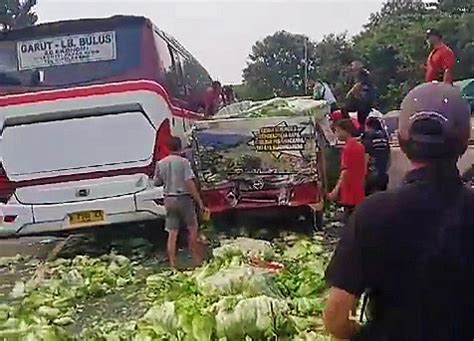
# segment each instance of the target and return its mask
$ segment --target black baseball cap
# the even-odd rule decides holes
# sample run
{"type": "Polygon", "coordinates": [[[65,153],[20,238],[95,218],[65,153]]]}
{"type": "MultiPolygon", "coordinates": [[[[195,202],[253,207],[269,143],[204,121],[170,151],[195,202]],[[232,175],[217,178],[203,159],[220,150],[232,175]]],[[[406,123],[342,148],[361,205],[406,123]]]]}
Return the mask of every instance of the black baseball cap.
{"type": "Polygon", "coordinates": [[[418,86],[408,93],[402,103],[399,119],[399,138],[403,140],[411,140],[415,142],[433,144],[442,144],[449,140],[453,140],[462,147],[467,145],[470,135],[471,126],[470,119],[470,108],[467,102],[463,99],[459,88],[445,83],[432,82],[418,86]]]}

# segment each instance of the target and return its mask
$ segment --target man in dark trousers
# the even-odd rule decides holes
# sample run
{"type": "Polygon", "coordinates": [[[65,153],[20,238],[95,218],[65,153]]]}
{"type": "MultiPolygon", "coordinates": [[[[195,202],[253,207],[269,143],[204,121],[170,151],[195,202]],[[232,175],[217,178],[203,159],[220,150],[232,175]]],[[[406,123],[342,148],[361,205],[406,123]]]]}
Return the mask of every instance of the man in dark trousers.
{"type": "Polygon", "coordinates": [[[457,159],[466,152],[470,131],[470,109],[457,88],[444,83],[427,83],[412,90],[403,101],[399,121],[399,139],[401,148],[413,164],[413,170],[407,174],[404,184],[400,188],[374,194],[356,209],[349,222],[326,272],[327,281],[331,287],[325,309],[324,318],[326,329],[338,339],[386,341],[473,341],[474,334],[474,193],[464,185],[457,168],[457,159]],[[364,292],[368,293],[368,304],[369,320],[363,327],[350,317],[355,310],[358,299],[364,292]]]}
{"type": "Polygon", "coordinates": [[[370,117],[366,120],[365,131],[362,135],[361,141],[365,148],[365,150],[368,160],[368,172],[366,180],[366,195],[372,194],[378,191],[385,191],[387,188],[389,180],[388,172],[390,156],[390,146],[387,134],[380,120],[375,117],[370,117]]]}
{"type": "Polygon", "coordinates": [[[357,112],[357,117],[360,126],[362,130],[365,126],[365,122],[375,104],[376,97],[375,92],[375,88],[370,78],[370,72],[364,68],[364,64],[360,61],[355,60],[351,64],[351,72],[355,83],[346,96],[345,112],[357,112]]]}
{"type": "Polygon", "coordinates": [[[425,78],[427,82],[438,81],[442,81],[453,85],[454,73],[454,69],[456,62],[456,58],[453,50],[444,43],[440,32],[432,29],[427,31],[426,36],[428,43],[432,49],[431,53],[429,55],[426,65],[426,73],[425,78]]]}

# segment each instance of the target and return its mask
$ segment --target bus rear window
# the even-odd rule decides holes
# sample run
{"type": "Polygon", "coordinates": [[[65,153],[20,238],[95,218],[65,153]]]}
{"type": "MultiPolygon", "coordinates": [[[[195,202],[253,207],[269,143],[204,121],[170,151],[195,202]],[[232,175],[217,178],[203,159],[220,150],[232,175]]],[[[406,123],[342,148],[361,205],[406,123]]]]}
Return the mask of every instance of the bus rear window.
{"type": "Polygon", "coordinates": [[[93,82],[127,73],[140,66],[142,49],[143,33],[143,27],[136,25],[104,31],[81,33],[71,33],[38,38],[27,38],[23,40],[5,41],[0,42],[0,85],[19,85],[30,86],[35,73],[42,69],[44,79],[41,85],[46,87],[69,86],[93,82]]]}

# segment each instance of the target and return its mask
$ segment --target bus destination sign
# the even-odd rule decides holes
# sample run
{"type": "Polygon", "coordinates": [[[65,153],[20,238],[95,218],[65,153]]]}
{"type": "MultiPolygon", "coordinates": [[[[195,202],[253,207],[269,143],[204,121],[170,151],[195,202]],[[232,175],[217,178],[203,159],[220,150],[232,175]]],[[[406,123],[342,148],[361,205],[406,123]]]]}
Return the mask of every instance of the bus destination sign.
{"type": "Polygon", "coordinates": [[[108,32],[104,32],[56,37],[18,42],[17,47],[18,67],[20,71],[72,64],[113,60],[117,59],[116,35],[113,30],[108,32]]]}

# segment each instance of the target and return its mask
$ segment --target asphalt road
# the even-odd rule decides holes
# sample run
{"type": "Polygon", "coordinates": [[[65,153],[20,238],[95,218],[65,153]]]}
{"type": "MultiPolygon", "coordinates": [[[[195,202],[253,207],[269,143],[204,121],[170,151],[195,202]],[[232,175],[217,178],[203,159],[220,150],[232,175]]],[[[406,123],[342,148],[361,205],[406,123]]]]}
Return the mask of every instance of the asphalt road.
{"type": "Polygon", "coordinates": [[[19,254],[26,256],[34,256],[43,259],[47,256],[50,251],[54,248],[57,243],[64,239],[52,237],[22,237],[24,238],[10,239],[0,239],[0,257],[13,257],[19,254]]]}

